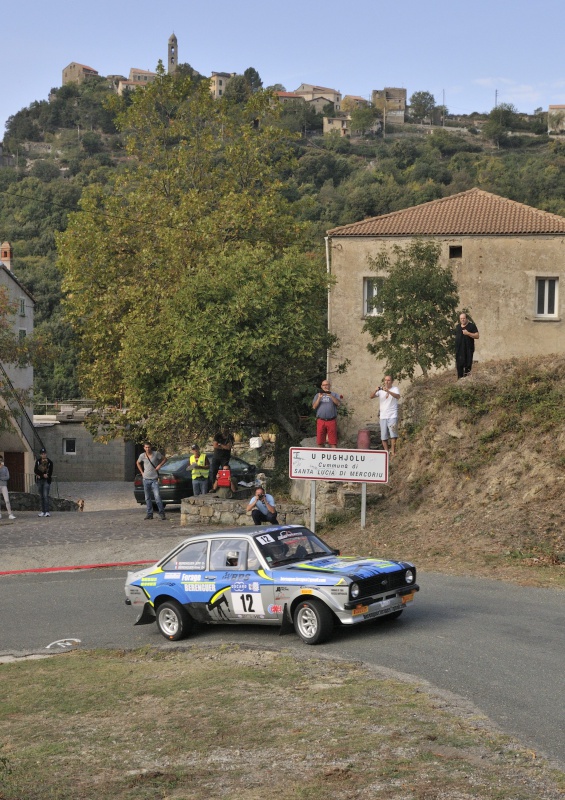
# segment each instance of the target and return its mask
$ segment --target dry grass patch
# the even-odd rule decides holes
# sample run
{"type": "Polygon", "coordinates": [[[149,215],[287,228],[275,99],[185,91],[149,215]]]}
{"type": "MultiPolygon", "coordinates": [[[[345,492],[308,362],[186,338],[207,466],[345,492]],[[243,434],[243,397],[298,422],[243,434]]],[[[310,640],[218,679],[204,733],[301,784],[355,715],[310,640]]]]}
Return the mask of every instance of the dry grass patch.
{"type": "Polygon", "coordinates": [[[563,797],[565,777],[511,739],[493,730],[486,719],[475,712],[458,710],[420,684],[391,679],[356,663],[231,646],[124,652],[76,652],[40,661],[28,661],[2,665],[0,717],[2,736],[0,751],[0,800],[53,800],[73,798],[111,800],[207,800],[242,797],[255,800],[274,790],[281,799],[361,798],[407,800],[480,800],[556,800],[563,797]]]}

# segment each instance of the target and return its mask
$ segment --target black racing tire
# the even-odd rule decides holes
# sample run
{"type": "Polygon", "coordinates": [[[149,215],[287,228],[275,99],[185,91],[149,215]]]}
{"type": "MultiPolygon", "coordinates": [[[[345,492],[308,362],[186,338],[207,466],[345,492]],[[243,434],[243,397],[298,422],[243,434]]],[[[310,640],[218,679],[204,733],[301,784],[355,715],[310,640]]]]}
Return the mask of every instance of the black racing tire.
{"type": "Polygon", "coordinates": [[[177,641],[187,636],[192,628],[192,619],[186,610],[176,601],[172,599],[163,602],[159,605],[156,611],[156,618],[157,626],[161,634],[169,641],[177,641]]]}
{"type": "Polygon", "coordinates": [[[329,640],[332,636],[334,625],[334,619],[331,611],[323,602],[316,598],[301,600],[295,607],[293,615],[293,620],[295,631],[305,644],[313,645],[320,644],[329,640]]]}

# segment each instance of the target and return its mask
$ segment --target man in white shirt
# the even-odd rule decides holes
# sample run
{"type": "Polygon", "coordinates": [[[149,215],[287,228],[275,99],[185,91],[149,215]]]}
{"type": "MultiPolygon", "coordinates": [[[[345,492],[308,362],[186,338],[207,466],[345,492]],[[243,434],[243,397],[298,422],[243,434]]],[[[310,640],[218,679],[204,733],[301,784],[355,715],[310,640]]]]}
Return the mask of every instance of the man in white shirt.
{"type": "Polygon", "coordinates": [[[370,396],[372,398],[378,397],[380,404],[380,418],[381,438],[384,450],[389,452],[389,437],[390,439],[390,453],[393,457],[396,452],[396,440],[398,436],[398,401],[400,397],[400,393],[397,386],[393,386],[391,375],[386,375],[384,379],[384,385],[377,387],[370,396]]]}

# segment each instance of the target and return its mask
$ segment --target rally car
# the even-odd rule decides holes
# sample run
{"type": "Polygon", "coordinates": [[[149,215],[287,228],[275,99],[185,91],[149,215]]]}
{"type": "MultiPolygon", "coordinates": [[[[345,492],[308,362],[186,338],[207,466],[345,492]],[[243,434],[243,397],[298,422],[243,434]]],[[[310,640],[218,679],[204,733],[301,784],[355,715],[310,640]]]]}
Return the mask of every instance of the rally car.
{"type": "Polygon", "coordinates": [[[127,603],[140,612],[135,624],[156,623],[164,638],[174,641],[186,636],[195,622],[208,623],[254,624],[278,626],[284,631],[292,627],[306,644],[318,644],[330,639],[335,624],[354,625],[383,616],[398,617],[418,590],[415,566],[408,562],[342,556],[304,526],[288,525],[245,529],[240,528],[204,534],[186,539],[150,568],[128,573],[125,588],[127,603]]]}

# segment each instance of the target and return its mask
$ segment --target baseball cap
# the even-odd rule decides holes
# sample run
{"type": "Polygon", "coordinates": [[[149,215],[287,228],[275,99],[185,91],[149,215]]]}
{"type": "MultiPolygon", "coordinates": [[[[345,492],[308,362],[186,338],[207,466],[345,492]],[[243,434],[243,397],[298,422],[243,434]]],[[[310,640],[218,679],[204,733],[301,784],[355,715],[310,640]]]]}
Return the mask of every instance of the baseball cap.
{"type": "Polygon", "coordinates": [[[193,444],[191,447],[192,450],[198,450],[200,449],[198,445],[197,444],[193,444]]]}
{"type": "Polygon", "coordinates": [[[40,453],[41,454],[43,454],[47,452],[45,448],[41,448],[40,453]]]}

